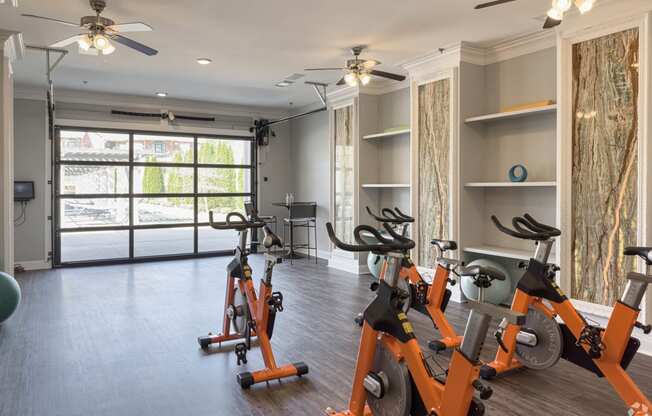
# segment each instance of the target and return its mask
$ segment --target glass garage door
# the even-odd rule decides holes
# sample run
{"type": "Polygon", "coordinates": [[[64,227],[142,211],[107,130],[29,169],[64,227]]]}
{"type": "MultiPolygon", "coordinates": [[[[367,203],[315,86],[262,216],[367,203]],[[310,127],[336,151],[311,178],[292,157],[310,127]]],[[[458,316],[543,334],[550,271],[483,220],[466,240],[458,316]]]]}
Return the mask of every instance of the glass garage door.
{"type": "Polygon", "coordinates": [[[237,242],[237,235],[230,231],[218,231],[208,227],[208,213],[212,210],[221,220],[231,211],[243,211],[245,201],[255,201],[254,188],[255,169],[254,156],[254,143],[251,138],[195,136],[191,135],[95,130],[59,127],[57,131],[54,164],[55,187],[54,198],[54,259],[56,265],[122,262],[147,259],[176,258],[231,253],[237,242]]]}

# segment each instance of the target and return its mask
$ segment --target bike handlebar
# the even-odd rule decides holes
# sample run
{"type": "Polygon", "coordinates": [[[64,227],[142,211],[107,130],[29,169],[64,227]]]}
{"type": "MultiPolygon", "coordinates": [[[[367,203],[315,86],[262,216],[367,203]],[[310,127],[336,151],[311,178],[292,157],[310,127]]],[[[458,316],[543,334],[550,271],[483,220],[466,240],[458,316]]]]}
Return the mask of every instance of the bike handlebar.
{"type": "Polygon", "coordinates": [[[219,230],[233,230],[242,231],[248,229],[257,229],[265,227],[267,225],[265,223],[259,220],[250,221],[246,219],[246,217],[240,213],[236,212],[232,212],[227,214],[225,222],[218,222],[214,221],[213,215],[213,211],[209,211],[209,223],[212,228],[219,230]],[[231,221],[232,217],[236,217],[239,221],[231,221]]]}
{"type": "MultiPolygon", "coordinates": [[[[347,244],[338,239],[331,223],[330,222],[326,224],[327,233],[330,239],[336,247],[342,250],[352,252],[363,252],[386,253],[393,251],[406,251],[414,247],[414,245],[406,244],[397,239],[393,240],[389,240],[381,236],[379,232],[372,227],[365,225],[358,226],[354,231],[354,237],[359,244],[347,244]],[[377,244],[369,244],[364,242],[359,234],[364,231],[370,233],[380,242],[377,244]]],[[[385,224],[386,228],[392,228],[385,224]]]]}
{"type": "Polygon", "coordinates": [[[399,224],[410,223],[414,222],[414,218],[411,217],[404,214],[397,208],[393,210],[388,208],[383,208],[381,211],[382,216],[375,214],[367,205],[366,209],[369,215],[378,221],[384,223],[399,224]]]}
{"type": "MultiPolygon", "coordinates": [[[[543,241],[549,239],[549,235],[542,233],[529,232],[525,230],[517,225],[514,226],[520,231],[516,231],[506,227],[501,223],[495,215],[492,215],[491,218],[497,228],[502,232],[513,237],[517,238],[530,240],[543,241]]],[[[515,217],[512,224],[517,224],[516,219],[520,217],[515,217]]]]}

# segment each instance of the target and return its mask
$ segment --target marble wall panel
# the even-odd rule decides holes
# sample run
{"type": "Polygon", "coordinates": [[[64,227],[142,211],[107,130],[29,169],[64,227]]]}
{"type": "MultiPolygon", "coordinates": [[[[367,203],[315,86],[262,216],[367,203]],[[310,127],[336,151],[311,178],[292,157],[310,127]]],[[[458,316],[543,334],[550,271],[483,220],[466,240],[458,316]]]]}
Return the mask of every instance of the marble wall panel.
{"type": "Polygon", "coordinates": [[[450,226],[450,191],[449,187],[450,157],[450,108],[450,79],[444,79],[419,86],[418,94],[418,178],[417,191],[419,227],[417,250],[417,260],[419,265],[426,267],[434,267],[437,254],[429,242],[434,238],[445,239],[450,238],[449,232],[450,226]]]}
{"type": "Polygon", "coordinates": [[[353,243],[354,216],[354,190],[355,186],[354,169],[354,137],[353,114],[353,106],[348,106],[334,110],[335,137],[335,201],[334,224],[336,236],[342,241],[346,243],[353,243]]]}
{"type": "Polygon", "coordinates": [[[639,91],[638,80],[639,34],[637,28],[574,44],[572,52],[573,100],[572,167],[572,205],[571,254],[572,298],[596,304],[612,306],[621,296],[626,284],[626,274],[636,268],[634,259],[623,256],[623,247],[637,244],[637,231],[638,97],[639,91]]]}

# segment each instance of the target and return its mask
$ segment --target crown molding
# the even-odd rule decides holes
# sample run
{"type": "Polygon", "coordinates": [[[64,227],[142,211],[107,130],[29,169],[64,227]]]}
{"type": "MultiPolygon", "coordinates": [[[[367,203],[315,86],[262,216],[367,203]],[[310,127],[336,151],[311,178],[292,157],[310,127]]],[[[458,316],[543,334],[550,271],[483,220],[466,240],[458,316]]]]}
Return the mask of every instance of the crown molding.
{"type": "Polygon", "coordinates": [[[409,80],[407,79],[403,81],[394,81],[383,83],[370,84],[366,86],[361,87],[360,90],[361,93],[371,95],[383,95],[394,92],[404,89],[409,88],[409,80]]]}
{"type": "MultiPolygon", "coordinates": [[[[244,117],[271,119],[283,118],[289,115],[288,110],[259,107],[254,107],[197,101],[173,99],[167,99],[163,101],[157,98],[106,93],[102,92],[61,89],[55,89],[56,101],[60,103],[95,105],[157,111],[164,108],[170,111],[203,114],[244,117]]],[[[15,90],[15,97],[22,99],[45,100],[46,94],[46,86],[16,85],[15,90]]]]}
{"type": "Polygon", "coordinates": [[[550,48],[556,47],[556,31],[552,30],[541,30],[536,32],[517,36],[492,45],[485,49],[485,65],[491,64],[512,59],[521,56],[526,55],[550,48]]]}
{"type": "Polygon", "coordinates": [[[22,33],[16,31],[0,29],[0,47],[3,51],[3,55],[9,59],[10,63],[22,59],[24,55],[25,49],[22,33]]]}
{"type": "Polygon", "coordinates": [[[336,106],[345,102],[353,99],[359,96],[360,92],[360,88],[358,86],[354,87],[349,86],[345,86],[341,88],[327,93],[327,101],[328,107],[336,106]]]}

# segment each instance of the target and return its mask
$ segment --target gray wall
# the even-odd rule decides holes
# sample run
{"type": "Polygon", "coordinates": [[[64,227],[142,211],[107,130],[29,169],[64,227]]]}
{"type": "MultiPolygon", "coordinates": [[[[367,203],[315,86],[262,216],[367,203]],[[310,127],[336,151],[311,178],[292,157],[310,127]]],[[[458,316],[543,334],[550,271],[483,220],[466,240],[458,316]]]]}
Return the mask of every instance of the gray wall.
{"type": "Polygon", "coordinates": [[[273,127],[276,137],[270,139],[270,145],[263,147],[259,147],[258,159],[258,175],[259,183],[258,208],[261,215],[276,215],[278,219],[278,233],[282,238],[282,219],[288,215],[287,208],[274,206],[273,202],[284,202],[287,193],[294,192],[297,200],[302,199],[293,188],[293,180],[294,170],[291,152],[292,147],[290,129],[290,125],[286,122],[273,127]]]}
{"type": "Polygon", "coordinates": [[[293,170],[292,179],[292,187],[296,200],[317,202],[317,222],[318,250],[324,255],[330,251],[330,242],[326,233],[325,224],[329,221],[330,213],[330,160],[328,112],[321,112],[292,121],[290,126],[291,132],[291,145],[293,170]]]}
{"type": "MultiPolygon", "coordinates": [[[[46,183],[48,175],[46,170],[47,146],[49,146],[47,138],[46,105],[44,101],[15,99],[15,113],[14,172],[16,181],[33,181],[35,185],[35,200],[28,202],[26,208],[26,219],[23,225],[16,226],[14,238],[16,263],[31,261],[47,261],[46,239],[46,227],[49,203],[46,199],[46,183]]],[[[20,204],[15,204],[14,209],[15,218],[19,216],[21,211],[20,204]]]]}
{"type": "Polygon", "coordinates": [[[510,106],[547,99],[555,99],[556,89],[556,47],[521,56],[505,61],[492,64],[485,67],[486,99],[486,113],[499,112],[503,107],[510,106]]]}

